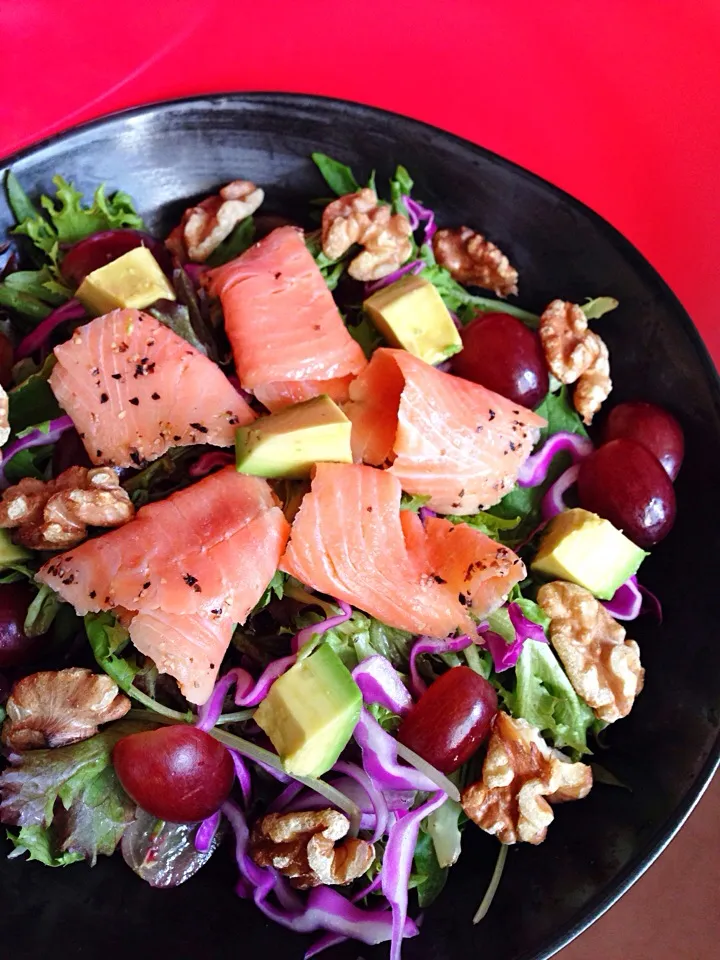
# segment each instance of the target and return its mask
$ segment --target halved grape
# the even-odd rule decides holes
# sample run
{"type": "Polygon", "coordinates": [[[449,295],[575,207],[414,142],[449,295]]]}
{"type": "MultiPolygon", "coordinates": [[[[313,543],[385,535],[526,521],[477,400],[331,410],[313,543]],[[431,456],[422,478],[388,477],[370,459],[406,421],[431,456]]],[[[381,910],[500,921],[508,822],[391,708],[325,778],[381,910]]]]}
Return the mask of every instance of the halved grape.
{"type": "Polygon", "coordinates": [[[684,452],[684,438],[682,428],[674,416],[662,407],[650,403],[638,401],[622,403],[611,410],[603,428],[603,438],[605,442],[620,438],[624,438],[636,441],[650,451],[659,461],[672,480],[676,478],[683,460],[684,452]]]}
{"type": "Polygon", "coordinates": [[[0,668],[22,666],[33,661],[47,644],[45,636],[29,637],[24,633],[24,623],[29,606],[35,596],[35,592],[25,581],[0,585],[0,668]]]}

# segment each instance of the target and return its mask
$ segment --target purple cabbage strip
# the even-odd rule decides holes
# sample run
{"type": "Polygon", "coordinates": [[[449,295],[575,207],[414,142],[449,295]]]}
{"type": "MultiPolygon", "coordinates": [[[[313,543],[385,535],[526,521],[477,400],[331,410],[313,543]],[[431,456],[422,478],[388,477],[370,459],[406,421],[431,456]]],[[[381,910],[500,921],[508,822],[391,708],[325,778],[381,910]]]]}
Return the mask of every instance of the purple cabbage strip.
{"type": "Polygon", "coordinates": [[[437,790],[437,785],[414,767],[402,765],[398,762],[396,742],[367,711],[363,710],[353,735],[361,749],[364,769],[380,790],[421,790],[429,793],[437,790]]]}
{"type": "Polygon", "coordinates": [[[222,706],[232,684],[236,684],[235,705],[242,707],[254,707],[264,699],[275,680],[295,663],[296,655],[291,655],[271,662],[255,682],[247,671],[240,667],[232,669],[218,680],[211,695],[206,702],[199,708],[197,726],[206,731],[215,726],[222,710],[222,706]]]}
{"type": "Polygon", "coordinates": [[[442,654],[461,651],[467,648],[473,642],[470,637],[463,635],[459,637],[439,639],[423,636],[417,640],[410,651],[409,664],[411,692],[418,699],[427,688],[427,684],[421,679],[417,666],[417,657],[421,654],[442,654]]]}
{"type": "Polygon", "coordinates": [[[14,456],[23,450],[37,446],[55,443],[65,431],[74,427],[73,420],[66,415],[50,421],[48,431],[44,432],[39,429],[32,429],[24,436],[15,440],[2,451],[2,465],[0,465],[0,488],[4,489],[9,485],[5,477],[4,467],[14,456]]]}
{"type": "Polygon", "coordinates": [[[635,576],[632,576],[617,589],[609,601],[601,601],[609,613],[617,620],[634,620],[641,614],[643,599],[635,576]]]}
{"type": "Polygon", "coordinates": [[[78,300],[73,298],[55,309],[44,319],[25,337],[21,340],[14,352],[14,357],[16,361],[26,357],[43,347],[56,327],[65,322],[77,319],[83,319],[87,317],[87,312],[85,308],[78,300]]]}
{"type": "Polygon", "coordinates": [[[342,613],[306,627],[300,630],[295,636],[292,641],[292,650],[295,653],[316,635],[321,635],[327,631],[347,621],[352,616],[352,608],[345,601],[336,600],[337,605],[341,608],[342,613]]]}
{"type": "Polygon", "coordinates": [[[342,773],[356,781],[366,793],[374,810],[375,822],[373,833],[370,842],[375,842],[381,838],[386,831],[389,818],[389,812],[387,803],[381,791],[376,788],[368,774],[358,765],[344,761],[337,761],[332,770],[342,773]]]}
{"type": "Polygon", "coordinates": [[[437,513],[431,509],[424,506],[419,508],[418,513],[421,520],[425,523],[427,519],[437,517],[437,513]]]}
{"type": "Polygon", "coordinates": [[[209,850],[220,823],[221,816],[220,811],[218,811],[200,823],[196,832],[194,841],[195,849],[199,852],[206,852],[209,850]]]}
{"type": "MultiPolygon", "coordinates": [[[[286,880],[273,869],[257,867],[248,852],[249,831],[245,817],[237,804],[227,800],[222,809],[236,835],[236,858],[242,881],[236,889],[240,896],[251,896],[265,916],[298,933],[307,933],[324,930],[369,944],[384,942],[392,938],[394,926],[387,909],[362,910],[330,887],[321,886],[312,889],[305,903],[290,887],[286,880]],[[280,906],[269,903],[267,899],[274,892],[280,906]]],[[[417,926],[409,919],[400,930],[405,937],[417,934],[417,926]]]]}
{"type": "Polygon", "coordinates": [[[296,781],[291,781],[288,785],[275,799],[268,807],[268,812],[281,812],[289,807],[295,799],[305,788],[302,782],[296,781]]]}
{"type": "Polygon", "coordinates": [[[521,653],[524,642],[516,637],[515,641],[509,643],[500,635],[481,625],[478,629],[482,636],[482,640],[492,656],[495,672],[502,672],[515,666],[521,653]]]}
{"type": "Polygon", "coordinates": [[[569,453],[574,464],[579,462],[591,454],[594,448],[592,443],[588,438],[568,432],[558,432],[547,440],[540,451],[528,457],[522,466],[518,474],[518,485],[524,487],[532,487],[542,484],[546,479],[549,468],[555,455],[561,452],[569,453]]]}
{"type": "Polygon", "coordinates": [[[236,750],[232,748],[228,748],[232,758],[236,776],[239,783],[246,807],[250,805],[252,785],[251,776],[246,763],[241,754],[236,750]]]}
{"type": "MultiPolygon", "coordinates": [[[[304,960],[308,960],[329,948],[346,941],[347,937],[337,934],[326,934],[317,940],[306,952],[304,956],[304,960]]],[[[354,894],[351,898],[351,903],[355,904],[377,890],[381,884],[381,873],[378,873],[370,884],[354,894]]]]}
{"type": "Polygon", "coordinates": [[[541,503],[541,511],[544,519],[548,520],[568,509],[564,500],[564,495],[569,488],[574,485],[579,474],[580,466],[577,464],[572,466],[562,473],[549,488],[543,497],[541,503]]]}
{"type": "Polygon", "coordinates": [[[390,954],[390,960],[400,960],[401,947],[407,918],[408,886],[420,824],[423,819],[441,806],[448,797],[444,792],[435,790],[428,801],[399,820],[390,829],[383,860],[382,881],[382,891],[392,907],[392,938],[390,954]]]}
{"type": "Polygon", "coordinates": [[[547,643],[547,639],[543,627],[539,624],[531,620],[523,614],[521,607],[515,602],[510,602],[507,607],[509,617],[515,631],[516,637],[524,641],[528,639],[547,643]]]}
{"type": "Polygon", "coordinates": [[[392,664],[383,655],[374,655],[361,662],[353,671],[352,675],[361,691],[365,703],[377,703],[396,714],[402,716],[412,707],[413,703],[411,696],[392,664]]]}
{"type": "Polygon", "coordinates": [[[427,265],[421,260],[413,260],[405,264],[398,269],[374,282],[366,283],[364,289],[365,296],[368,296],[377,291],[391,284],[406,274],[418,274],[427,265]]]}
{"type": "Polygon", "coordinates": [[[423,240],[426,245],[430,243],[437,229],[434,212],[421,204],[408,195],[403,195],[401,199],[405,205],[408,212],[411,229],[415,231],[421,222],[425,222],[423,240]]]}
{"type": "Polygon", "coordinates": [[[188,474],[194,478],[204,477],[214,469],[219,466],[224,466],[234,462],[234,458],[232,454],[222,451],[213,451],[202,454],[188,469],[188,474]]]}

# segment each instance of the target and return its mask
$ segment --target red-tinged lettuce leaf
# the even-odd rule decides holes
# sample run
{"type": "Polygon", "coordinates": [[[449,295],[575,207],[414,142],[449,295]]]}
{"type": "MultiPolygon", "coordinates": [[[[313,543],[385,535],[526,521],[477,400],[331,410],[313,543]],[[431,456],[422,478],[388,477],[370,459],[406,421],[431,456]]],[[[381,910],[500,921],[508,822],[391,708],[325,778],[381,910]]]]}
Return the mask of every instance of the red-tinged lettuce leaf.
{"type": "Polygon", "coordinates": [[[65,866],[83,860],[83,855],[78,852],[63,852],[58,849],[57,842],[52,830],[38,825],[22,827],[16,835],[9,830],[7,834],[9,840],[14,844],[14,849],[8,858],[13,858],[27,854],[27,859],[39,861],[45,865],[54,867],[65,866]]]}
{"type": "MultiPolygon", "coordinates": [[[[127,826],[133,819],[135,807],[121,787],[111,763],[111,751],[121,737],[147,728],[147,724],[131,721],[119,721],[90,739],[63,748],[30,751],[13,757],[10,765],[0,776],[0,822],[23,828],[42,827],[49,831],[46,848],[59,855],[77,853],[94,864],[99,854],[112,855],[127,826]]],[[[41,837],[34,832],[31,837],[37,845],[31,850],[37,859],[43,859],[37,852],[41,837]]],[[[21,831],[19,844],[31,849],[26,842],[28,834],[21,831]]]]}
{"type": "Polygon", "coordinates": [[[195,838],[199,825],[168,823],[159,820],[138,807],[133,823],[125,830],[121,844],[121,852],[125,861],[137,875],[154,887],[165,888],[177,886],[190,878],[208,861],[220,842],[222,827],[218,830],[206,851],[198,851],[195,846],[195,838]]]}

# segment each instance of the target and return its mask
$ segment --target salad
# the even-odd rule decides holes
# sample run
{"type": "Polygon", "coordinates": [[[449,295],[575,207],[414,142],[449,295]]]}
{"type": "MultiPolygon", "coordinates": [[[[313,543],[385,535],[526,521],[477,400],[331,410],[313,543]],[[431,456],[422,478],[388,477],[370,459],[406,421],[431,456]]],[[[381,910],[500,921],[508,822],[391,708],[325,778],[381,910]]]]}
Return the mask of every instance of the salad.
{"type": "Polygon", "coordinates": [[[599,733],[628,714],[645,680],[638,646],[624,626],[644,613],[662,617],[659,602],[637,579],[642,562],[675,522],[673,482],[683,458],[683,432],[670,412],[640,400],[602,409],[613,389],[601,318],[619,304],[608,295],[577,304],[556,298],[538,315],[515,304],[520,277],[506,255],[473,225],[438,225],[401,165],[386,190],[326,155],[312,155],[330,195],[309,202],[303,224],[277,213],[259,185],[238,179],[189,207],[167,237],[149,236],[129,194],[97,188],[91,202],[59,175],[55,194],[33,202],[10,170],[4,186],[17,221],[0,259],[0,717],[3,721],[0,814],[16,856],[58,867],[120,853],[131,870],[154,887],[171,887],[189,880],[212,857],[236,854],[239,894],[280,925],[314,936],[307,958],[350,937],[367,944],[389,942],[393,959],[418,931],[418,916],[440,893],[468,832],[480,828],[498,839],[497,861],[484,866],[488,890],[473,919],[482,920],[498,887],[509,844],[543,842],[559,803],[578,799],[613,776],[590,760],[599,733]]]}

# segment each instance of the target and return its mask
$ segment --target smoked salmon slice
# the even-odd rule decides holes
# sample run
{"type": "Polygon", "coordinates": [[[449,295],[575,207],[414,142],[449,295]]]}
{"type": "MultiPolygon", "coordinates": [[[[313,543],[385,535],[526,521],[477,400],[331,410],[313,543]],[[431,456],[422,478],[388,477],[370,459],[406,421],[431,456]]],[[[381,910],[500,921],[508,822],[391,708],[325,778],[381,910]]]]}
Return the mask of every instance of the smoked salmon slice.
{"type": "Polygon", "coordinates": [[[480,619],[500,606],[513,586],[525,577],[524,563],[512,552],[471,527],[435,517],[425,525],[416,513],[400,510],[402,490],[399,480],[391,472],[357,464],[318,463],[312,483],[293,522],[289,545],[279,567],[310,587],[351,604],[391,626],[419,634],[444,637],[458,630],[469,632],[476,628],[470,612],[480,619]]]}
{"type": "MultiPolygon", "coordinates": [[[[237,258],[207,274],[210,293],[221,300],[227,333],[242,386],[253,393],[272,410],[297,401],[298,382],[309,381],[302,399],[328,392],[327,386],[320,381],[341,381],[356,375],[368,364],[361,347],[349,334],[325,281],[306,245],[301,231],[291,226],[283,226],[275,230],[237,258]],[[283,385],[287,385],[288,394],[283,393],[283,385]]],[[[346,394],[334,399],[346,399],[346,394]]]]}
{"type": "Polygon", "coordinates": [[[137,649],[154,660],[159,670],[175,677],[188,701],[202,704],[211,692],[235,624],[244,622],[276,571],[289,534],[289,526],[267,481],[237,473],[234,467],[228,467],[158,502],[142,507],[132,521],[106,535],[99,536],[47,561],[36,576],[82,613],[119,609],[130,611],[129,634],[137,649]]]}
{"type": "Polygon", "coordinates": [[[71,339],[55,348],[57,362],[48,381],[59,403],[71,417],[93,463],[126,467],[157,459],[171,447],[197,444],[232,446],[236,427],[251,422],[255,415],[216,364],[159,321],[134,309],[121,309],[98,318],[76,329],[71,339]]]}
{"type": "Polygon", "coordinates": [[[354,458],[376,466],[385,465],[409,494],[430,495],[429,507],[439,513],[466,515],[495,504],[514,486],[520,467],[529,454],[545,421],[533,412],[481,386],[440,371],[404,350],[381,348],[374,352],[369,365],[349,387],[350,402],[344,410],[353,423],[352,441],[354,458]]]}

